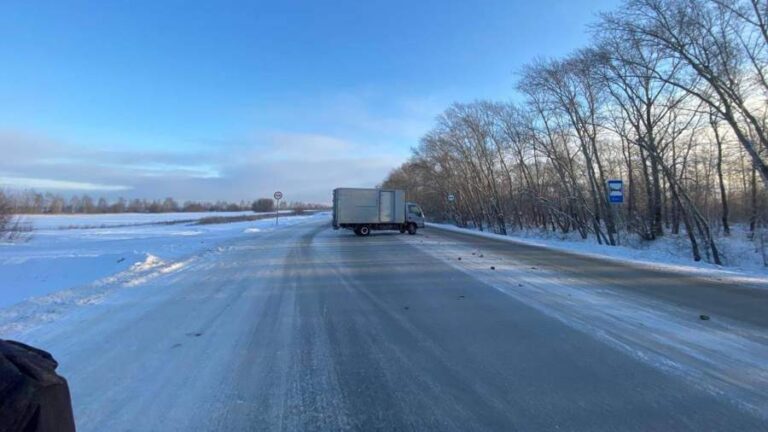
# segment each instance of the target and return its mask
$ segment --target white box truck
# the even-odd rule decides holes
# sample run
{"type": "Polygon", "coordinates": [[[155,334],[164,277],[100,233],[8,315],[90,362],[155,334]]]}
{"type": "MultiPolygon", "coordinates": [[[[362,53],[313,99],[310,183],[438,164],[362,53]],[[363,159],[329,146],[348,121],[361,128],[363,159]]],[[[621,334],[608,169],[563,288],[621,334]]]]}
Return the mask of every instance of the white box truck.
{"type": "Polygon", "coordinates": [[[333,229],[350,229],[360,236],[368,236],[372,230],[397,230],[403,233],[416,234],[418,228],[424,228],[424,215],[418,204],[407,202],[404,190],[388,189],[337,188],[333,192],[333,229]]]}

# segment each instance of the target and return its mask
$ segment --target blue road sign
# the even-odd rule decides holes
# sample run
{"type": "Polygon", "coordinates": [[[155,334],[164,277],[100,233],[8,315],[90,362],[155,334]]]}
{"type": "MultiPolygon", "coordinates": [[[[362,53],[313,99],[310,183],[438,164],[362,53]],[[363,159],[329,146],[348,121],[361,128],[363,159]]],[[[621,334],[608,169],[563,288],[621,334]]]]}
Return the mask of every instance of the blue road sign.
{"type": "Polygon", "coordinates": [[[614,203],[623,203],[624,199],[623,185],[623,181],[618,179],[614,180],[607,180],[609,195],[609,202],[614,203]]]}

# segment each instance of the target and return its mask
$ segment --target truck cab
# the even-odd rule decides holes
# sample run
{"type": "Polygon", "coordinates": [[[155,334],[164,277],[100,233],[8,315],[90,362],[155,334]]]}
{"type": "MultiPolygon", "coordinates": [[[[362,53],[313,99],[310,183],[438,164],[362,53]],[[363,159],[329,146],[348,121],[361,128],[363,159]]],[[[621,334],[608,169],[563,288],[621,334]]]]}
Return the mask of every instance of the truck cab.
{"type": "Polygon", "coordinates": [[[407,223],[411,223],[415,224],[419,228],[425,228],[425,217],[423,212],[419,205],[415,203],[410,202],[406,202],[406,217],[407,223]]]}

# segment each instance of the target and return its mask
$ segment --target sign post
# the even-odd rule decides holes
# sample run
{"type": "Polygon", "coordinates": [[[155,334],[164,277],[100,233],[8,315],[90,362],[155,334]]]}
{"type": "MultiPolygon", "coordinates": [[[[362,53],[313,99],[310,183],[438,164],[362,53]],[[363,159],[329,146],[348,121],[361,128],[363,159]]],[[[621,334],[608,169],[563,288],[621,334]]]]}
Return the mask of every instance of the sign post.
{"type": "Polygon", "coordinates": [[[282,192],[278,191],[276,191],[273,196],[277,202],[276,207],[276,225],[280,224],[279,223],[279,219],[280,201],[283,197],[283,196],[282,192]]]}
{"type": "MultiPolygon", "coordinates": [[[[623,180],[619,179],[612,179],[607,181],[608,191],[608,199],[611,204],[617,204],[611,206],[610,210],[614,219],[615,220],[620,218],[620,214],[617,210],[616,205],[622,204],[624,200],[623,180]]],[[[620,244],[620,239],[619,230],[616,230],[617,245],[620,244]]]]}

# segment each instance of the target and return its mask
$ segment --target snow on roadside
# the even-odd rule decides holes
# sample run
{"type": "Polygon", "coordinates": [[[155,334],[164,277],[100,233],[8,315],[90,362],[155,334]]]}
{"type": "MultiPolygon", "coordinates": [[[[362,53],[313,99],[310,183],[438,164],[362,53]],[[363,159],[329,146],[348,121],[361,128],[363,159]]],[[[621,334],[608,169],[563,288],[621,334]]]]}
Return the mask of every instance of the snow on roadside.
{"type": "Polygon", "coordinates": [[[145,260],[134,264],[127,270],[93,282],[87,285],[54,292],[44,296],[34,297],[8,308],[0,309],[0,337],[6,337],[10,335],[18,335],[34,327],[56,320],[74,308],[97,304],[101,303],[111,291],[123,287],[134,287],[166,274],[182,269],[197,257],[193,257],[184,261],[167,263],[148,253],[145,260]]]}
{"type": "Polygon", "coordinates": [[[599,245],[589,241],[572,240],[555,237],[543,237],[540,232],[529,232],[508,236],[458,227],[447,224],[428,223],[428,227],[499,240],[542,247],[550,249],[608,260],[629,263],[647,268],[687,274],[717,279],[727,279],[734,282],[768,284],[768,267],[763,266],[759,254],[750,249],[747,240],[736,240],[736,234],[722,243],[722,248],[730,262],[728,266],[719,266],[705,262],[693,262],[686,243],[680,244],[679,240],[669,236],[658,240],[649,246],[641,247],[599,245]]]}
{"type": "Polygon", "coordinates": [[[722,318],[714,321],[699,321],[697,311],[642,296],[616,290],[597,281],[587,286],[565,275],[538,267],[534,270],[527,264],[486,251],[481,254],[471,245],[440,236],[436,234],[416,237],[400,237],[406,242],[508,295],[570,326],[606,342],[639,360],[679,377],[712,394],[725,399],[768,420],[768,395],[764,390],[768,385],[768,338],[763,329],[722,318]]]}
{"type": "MultiPolygon", "coordinates": [[[[138,225],[115,228],[62,229],[54,228],[38,230],[29,242],[14,244],[0,244],[0,338],[19,334],[31,328],[57,319],[73,308],[101,303],[115,289],[136,287],[165,274],[181,270],[203,254],[217,251],[227,242],[313,220],[329,219],[326,213],[281,218],[279,227],[271,219],[211,225],[138,225]]],[[[50,227],[58,227],[57,222],[51,222],[50,227]]]]}
{"type": "Polygon", "coordinates": [[[148,270],[163,264],[163,261],[159,258],[151,254],[147,254],[145,260],[134,264],[129,269],[137,272],[140,271],[148,270]]]}

